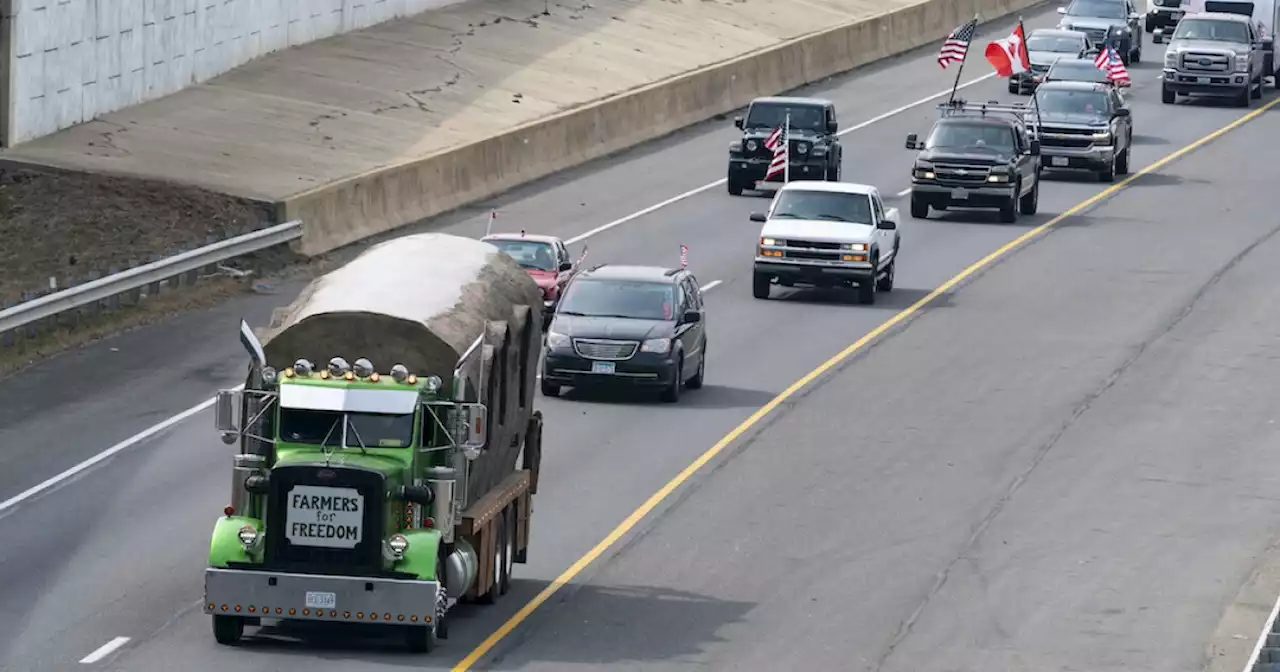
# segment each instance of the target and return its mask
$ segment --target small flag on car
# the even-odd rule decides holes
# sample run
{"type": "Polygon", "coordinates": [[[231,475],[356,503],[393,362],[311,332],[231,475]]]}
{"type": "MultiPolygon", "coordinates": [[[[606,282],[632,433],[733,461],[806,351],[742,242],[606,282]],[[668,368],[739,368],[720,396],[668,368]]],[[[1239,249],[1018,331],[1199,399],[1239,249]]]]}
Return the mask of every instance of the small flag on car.
{"type": "Polygon", "coordinates": [[[1118,85],[1130,83],[1130,78],[1119,54],[1112,46],[1106,44],[1095,58],[1095,66],[1106,73],[1108,79],[1118,85]]]}
{"type": "Polygon", "coordinates": [[[680,247],[680,260],[682,269],[688,267],[688,257],[687,259],[688,247],[682,244],[680,247]]]}
{"type": "Polygon", "coordinates": [[[944,42],[940,50],[937,60],[941,68],[946,69],[950,63],[963,63],[967,55],[967,49],[976,31],[977,19],[975,18],[953,30],[944,42]]]}

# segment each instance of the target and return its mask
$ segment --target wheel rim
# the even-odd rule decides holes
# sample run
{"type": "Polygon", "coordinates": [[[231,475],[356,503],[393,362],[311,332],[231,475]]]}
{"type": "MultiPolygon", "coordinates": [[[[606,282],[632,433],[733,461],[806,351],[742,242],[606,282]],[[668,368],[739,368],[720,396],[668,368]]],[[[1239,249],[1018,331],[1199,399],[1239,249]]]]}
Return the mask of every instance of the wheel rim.
{"type": "MultiPolygon", "coordinates": [[[[514,564],[514,553],[515,555],[514,545],[516,533],[516,526],[510,523],[510,528],[506,535],[506,558],[504,564],[505,571],[509,580],[514,564]]],[[[514,522],[509,520],[509,523],[514,522]]]]}
{"type": "MultiPolygon", "coordinates": [[[[505,542],[495,545],[495,555],[493,565],[493,585],[492,590],[499,590],[501,579],[501,572],[503,567],[504,559],[502,556],[502,551],[505,546],[505,542]]],[[[502,527],[503,536],[506,536],[505,522],[502,527]]]]}

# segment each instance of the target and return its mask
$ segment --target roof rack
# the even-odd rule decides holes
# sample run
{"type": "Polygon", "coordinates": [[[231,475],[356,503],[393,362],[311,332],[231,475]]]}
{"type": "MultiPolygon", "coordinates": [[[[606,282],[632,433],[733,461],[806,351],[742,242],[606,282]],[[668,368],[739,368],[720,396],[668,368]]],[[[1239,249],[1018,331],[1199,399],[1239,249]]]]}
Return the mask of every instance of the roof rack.
{"type": "Polygon", "coordinates": [[[680,268],[672,268],[664,271],[664,276],[669,277],[676,275],[686,269],[680,268]]]}
{"type": "Polygon", "coordinates": [[[1023,122],[1027,114],[1035,111],[1032,106],[1022,103],[1004,103],[997,101],[990,101],[983,103],[972,103],[959,99],[937,105],[942,117],[965,116],[1012,115],[1018,122],[1023,122]]]}

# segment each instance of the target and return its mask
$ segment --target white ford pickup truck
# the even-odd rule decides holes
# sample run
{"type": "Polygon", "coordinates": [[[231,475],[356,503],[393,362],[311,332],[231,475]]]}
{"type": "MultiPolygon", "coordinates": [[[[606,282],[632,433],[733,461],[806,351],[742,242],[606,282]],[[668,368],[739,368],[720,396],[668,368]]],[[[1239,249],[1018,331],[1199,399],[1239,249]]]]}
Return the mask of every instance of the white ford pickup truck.
{"type": "Polygon", "coordinates": [[[752,213],[751,221],[763,222],[754,262],[753,293],[755,298],[768,299],[774,282],[784,287],[807,286],[823,288],[838,287],[856,287],[860,304],[874,304],[878,291],[892,291],[896,261],[900,246],[899,213],[896,208],[884,208],[878,189],[868,185],[839,182],[798,181],[789,183],[779,189],[767,213],[752,213]]]}

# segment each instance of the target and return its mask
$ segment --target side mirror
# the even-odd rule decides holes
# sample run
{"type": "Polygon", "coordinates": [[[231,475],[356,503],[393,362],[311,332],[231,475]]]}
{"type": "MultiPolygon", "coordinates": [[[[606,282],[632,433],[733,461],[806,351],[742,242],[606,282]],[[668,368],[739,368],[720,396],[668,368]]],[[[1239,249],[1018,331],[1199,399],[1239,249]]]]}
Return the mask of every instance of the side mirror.
{"type": "Polygon", "coordinates": [[[898,208],[889,208],[885,210],[884,218],[878,223],[877,228],[883,230],[894,230],[898,227],[899,213],[898,208]]]}
{"type": "Polygon", "coordinates": [[[744,121],[743,117],[739,116],[734,118],[734,126],[739,129],[743,129],[744,121]]]}
{"type": "Polygon", "coordinates": [[[681,322],[689,324],[698,323],[701,321],[701,312],[690,310],[692,311],[687,311],[683,314],[681,322]]]}
{"type": "Polygon", "coordinates": [[[239,439],[240,432],[240,417],[242,394],[241,390],[219,390],[215,398],[215,428],[220,433],[223,443],[230,445],[239,439]]]}
{"type": "Polygon", "coordinates": [[[1040,140],[1036,139],[1030,142],[1030,154],[1034,156],[1039,156],[1041,153],[1041,147],[1040,140]]]}
{"type": "MultiPolygon", "coordinates": [[[[452,442],[456,447],[475,451],[475,457],[479,455],[478,451],[485,446],[487,438],[487,407],[481,403],[454,403],[450,413],[451,417],[450,432],[452,442]]],[[[476,459],[469,454],[467,459],[476,459]]]]}
{"type": "Polygon", "coordinates": [[[1154,44],[1159,44],[1163,43],[1163,33],[1162,29],[1158,28],[1153,31],[1152,38],[1154,44]]]}
{"type": "Polygon", "coordinates": [[[917,143],[918,135],[913,133],[907,135],[905,146],[908,149],[917,149],[917,143]]]}
{"type": "Polygon", "coordinates": [[[1060,14],[1065,15],[1068,8],[1061,6],[1056,10],[1058,14],[1060,14]]]}
{"type": "Polygon", "coordinates": [[[829,134],[834,134],[838,133],[838,123],[835,121],[829,121],[826,128],[829,134]]]}
{"type": "Polygon", "coordinates": [[[760,222],[762,223],[767,221],[767,217],[765,213],[752,212],[749,217],[751,222],[760,222]]]}
{"type": "Polygon", "coordinates": [[[570,272],[573,268],[573,262],[564,262],[560,264],[559,269],[560,272],[570,272]]]}
{"type": "Polygon", "coordinates": [[[1115,116],[1120,117],[1129,117],[1131,114],[1131,110],[1128,108],[1122,108],[1115,109],[1115,116]]]}

